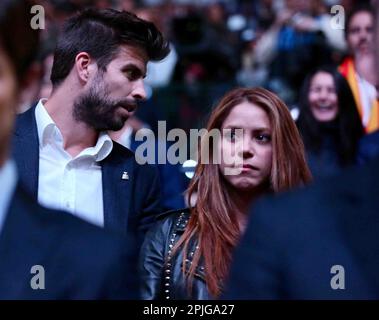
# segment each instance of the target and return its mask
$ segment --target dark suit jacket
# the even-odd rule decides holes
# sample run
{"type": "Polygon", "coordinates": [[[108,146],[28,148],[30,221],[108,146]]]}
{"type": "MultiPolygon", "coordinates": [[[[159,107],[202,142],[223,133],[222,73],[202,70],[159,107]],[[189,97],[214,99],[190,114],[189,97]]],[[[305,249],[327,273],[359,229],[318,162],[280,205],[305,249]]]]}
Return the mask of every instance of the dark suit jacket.
{"type": "Polygon", "coordinates": [[[323,180],[311,187],[276,197],[264,199],[252,210],[248,227],[240,245],[236,250],[227,292],[225,297],[232,299],[379,299],[379,200],[379,159],[363,168],[353,168],[333,179],[323,180]],[[341,271],[331,273],[331,269],[335,264],[344,267],[345,289],[332,290],[331,281],[334,276],[342,277],[341,271]]]}
{"type": "Polygon", "coordinates": [[[129,262],[135,259],[136,253],[133,244],[133,239],[126,239],[130,250],[125,250],[125,237],[107,232],[102,229],[85,222],[65,212],[49,210],[41,207],[24,192],[19,187],[14,195],[0,233],[0,299],[138,299],[138,293],[135,264],[129,262]],[[35,265],[43,266],[45,273],[45,289],[35,290],[31,289],[31,280],[36,274],[30,270],[35,265]]]}
{"type": "Polygon", "coordinates": [[[379,156],[379,130],[378,130],[374,132],[366,135],[361,139],[359,144],[357,160],[358,164],[362,165],[379,156]]]}
{"type": "MultiPolygon", "coordinates": [[[[185,177],[185,174],[181,170],[181,164],[170,164],[168,161],[164,164],[158,164],[158,156],[159,152],[166,154],[169,146],[170,146],[168,141],[165,145],[158,140],[155,140],[153,145],[149,146],[155,150],[155,157],[152,159],[147,159],[152,163],[156,164],[158,170],[161,183],[162,207],[162,213],[171,210],[178,210],[185,207],[184,197],[183,194],[187,187],[189,179],[185,177]]],[[[132,135],[130,149],[134,152],[136,152],[137,148],[147,142],[137,141],[135,138],[135,134],[132,135]]]]}
{"type": "MultiPolygon", "coordinates": [[[[134,230],[138,228],[140,234],[141,242],[145,233],[155,220],[155,216],[161,212],[160,204],[159,177],[157,170],[153,167],[148,165],[138,165],[135,160],[133,152],[114,142],[113,150],[110,155],[101,162],[102,170],[103,195],[104,213],[104,224],[105,228],[120,231],[125,234],[127,230],[134,230]],[[124,171],[128,172],[129,180],[120,179],[124,171]]],[[[32,196],[36,201],[38,197],[39,153],[39,144],[37,126],[35,116],[35,106],[17,117],[14,137],[13,142],[13,157],[17,164],[21,184],[32,196]]]]}

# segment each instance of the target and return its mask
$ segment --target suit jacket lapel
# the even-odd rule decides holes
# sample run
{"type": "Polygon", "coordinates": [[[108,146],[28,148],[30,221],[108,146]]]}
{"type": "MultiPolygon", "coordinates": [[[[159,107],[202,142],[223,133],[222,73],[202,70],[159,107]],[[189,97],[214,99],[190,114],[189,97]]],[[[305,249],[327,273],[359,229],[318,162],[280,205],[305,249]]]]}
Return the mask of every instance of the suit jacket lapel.
{"type": "Polygon", "coordinates": [[[36,201],[38,197],[38,186],[39,164],[39,144],[37,127],[35,115],[35,105],[27,111],[17,117],[14,137],[13,138],[13,157],[17,164],[19,176],[21,184],[30,195],[32,195],[36,201]]]}
{"type": "Polygon", "coordinates": [[[104,227],[126,233],[128,225],[128,218],[132,203],[131,204],[132,199],[131,196],[134,183],[134,163],[133,154],[130,152],[124,152],[127,150],[115,143],[111,154],[107,158],[102,161],[102,176],[104,219],[104,227]],[[124,171],[127,173],[128,179],[122,179],[124,171]]]}

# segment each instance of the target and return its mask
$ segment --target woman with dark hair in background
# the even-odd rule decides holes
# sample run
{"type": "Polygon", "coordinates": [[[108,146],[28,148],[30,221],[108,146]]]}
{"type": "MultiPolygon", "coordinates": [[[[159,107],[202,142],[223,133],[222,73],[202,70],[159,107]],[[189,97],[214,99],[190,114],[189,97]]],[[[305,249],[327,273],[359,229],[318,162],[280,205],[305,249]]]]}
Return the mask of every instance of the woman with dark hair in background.
{"type": "Polygon", "coordinates": [[[303,138],[306,150],[308,163],[314,178],[329,176],[338,172],[340,168],[350,165],[355,163],[358,143],[364,132],[351,90],[347,82],[337,70],[327,67],[323,67],[317,69],[307,76],[302,89],[299,103],[300,109],[300,114],[297,121],[298,127],[303,138]]]}
{"type": "Polygon", "coordinates": [[[281,192],[308,182],[311,178],[305,159],[303,144],[295,124],[285,104],[274,94],[264,89],[246,89],[240,88],[227,93],[213,111],[208,122],[207,131],[201,142],[198,164],[188,190],[188,199],[195,193],[197,197],[196,205],[189,209],[163,214],[157,224],[147,235],[141,252],[140,271],[142,282],[141,291],[143,299],[207,299],[220,297],[229,269],[233,251],[245,228],[250,203],[263,194],[281,192]],[[209,139],[213,132],[220,132],[219,139],[209,139]],[[213,153],[214,148],[219,152],[221,162],[213,153]]]}

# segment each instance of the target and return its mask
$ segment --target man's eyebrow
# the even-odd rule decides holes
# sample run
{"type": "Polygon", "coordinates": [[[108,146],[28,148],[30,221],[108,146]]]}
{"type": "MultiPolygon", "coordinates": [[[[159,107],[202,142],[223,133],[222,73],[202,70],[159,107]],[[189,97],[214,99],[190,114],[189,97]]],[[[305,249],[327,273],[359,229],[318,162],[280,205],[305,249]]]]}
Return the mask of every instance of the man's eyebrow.
{"type": "Polygon", "coordinates": [[[130,71],[138,72],[142,78],[145,78],[146,76],[146,70],[142,70],[141,68],[136,65],[132,63],[129,63],[125,65],[120,69],[123,71],[130,71]]]}

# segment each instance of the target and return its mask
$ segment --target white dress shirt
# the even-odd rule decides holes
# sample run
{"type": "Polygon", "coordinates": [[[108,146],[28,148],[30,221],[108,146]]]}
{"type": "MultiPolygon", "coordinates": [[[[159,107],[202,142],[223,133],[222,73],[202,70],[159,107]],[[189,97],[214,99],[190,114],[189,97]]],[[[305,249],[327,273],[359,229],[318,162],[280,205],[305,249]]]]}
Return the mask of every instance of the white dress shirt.
{"type": "Polygon", "coordinates": [[[11,161],[8,160],[3,167],[0,167],[0,184],[1,188],[0,197],[0,233],[4,223],[9,207],[11,201],[13,196],[17,181],[17,173],[15,164],[11,161]]]}
{"type": "Polygon", "coordinates": [[[80,154],[73,158],[70,154],[65,151],[63,147],[63,138],[61,132],[47,112],[43,104],[45,100],[41,99],[36,107],[35,112],[38,132],[39,144],[39,167],[38,200],[40,204],[53,209],[58,209],[67,211],[89,222],[99,226],[104,226],[103,192],[102,185],[102,174],[101,167],[98,163],[107,157],[111,152],[113,147],[113,143],[110,137],[105,133],[101,133],[95,146],[84,149],[80,154]]]}

